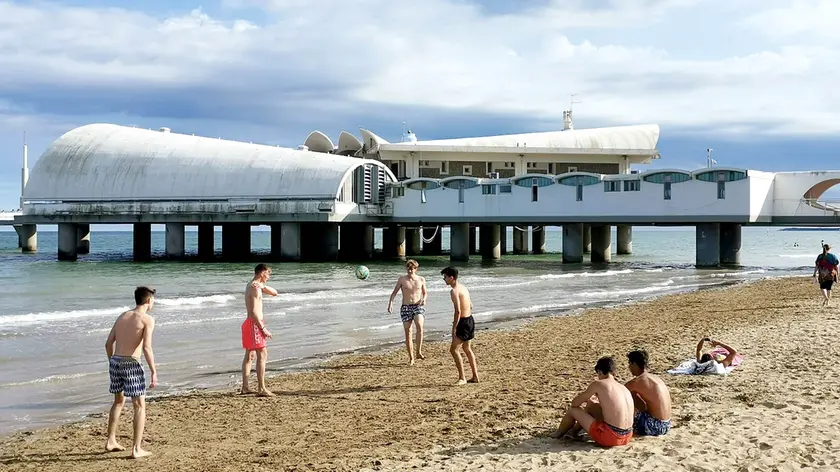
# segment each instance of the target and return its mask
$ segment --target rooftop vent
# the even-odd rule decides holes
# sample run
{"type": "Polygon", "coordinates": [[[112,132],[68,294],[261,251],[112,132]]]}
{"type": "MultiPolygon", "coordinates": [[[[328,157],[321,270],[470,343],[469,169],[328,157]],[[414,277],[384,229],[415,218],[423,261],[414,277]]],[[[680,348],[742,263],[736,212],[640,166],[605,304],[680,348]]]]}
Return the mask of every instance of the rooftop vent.
{"type": "Polygon", "coordinates": [[[167,127],[161,127],[159,130],[160,132],[165,133],[170,133],[171,131],[171,129],[167,127]]]}
{"type": "Polygon", "coordinates": [[[309,147],[306,145],[299,145],[297,148],[297,150],[305,151],[309,151],[309,147]]]}

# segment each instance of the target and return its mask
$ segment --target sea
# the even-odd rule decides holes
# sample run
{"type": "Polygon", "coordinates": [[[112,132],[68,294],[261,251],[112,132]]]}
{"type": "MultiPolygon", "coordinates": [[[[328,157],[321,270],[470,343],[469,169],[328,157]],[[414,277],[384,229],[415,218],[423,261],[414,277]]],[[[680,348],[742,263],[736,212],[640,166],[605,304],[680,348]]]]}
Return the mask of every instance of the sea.
{"type": "MultiPolygon", "coordinates": [[[[143,263],[131,261],[132,233],[92,231],[91,253],[74,262],[56,262],[56,232],[38,232],[39,253],[20,254],[15,232],[0,232],[0,434],[77,421],[90,414],[106,411],[110,401],[105,340],[116,316],[133,306],[133,289],[140,284],[157,288],[154,348],[160,384],[149,396],[175,395],[202,389],[234,390],[239,380],[242,355],[240,325],[245,317],[244,290],[253,273],[253,264],[163,260],[164,232],[152,232],[154,261],[143,263]]],[[[557,227],[546,229],[547,255],[506,255],[498,262],[482,262],[480,256],[458,266],[462,281],[472,292],[477,329],[510,329],[537,317],[573,315],[583,308],[624,303],[670,294],[765,278],[810,274],[821,242],[840,242],[837,230],[785,231],[775,228],[743,228],[741,266],[715,269],[694,269],[695,235],[693,228],[636,228],[633,234],[633,255],[614,255],[611,264],[561,264],[562,234],[557,227]]],[[[400,261],[369,261],[370,277],[360,281],[354,274],[357,263],[275,263],[270,284],[280,295],[265,298],[265,319],[274,336],[269,345],[269,374],[307,369],[337,354],[402,349],[403,332],[398,313],[400,299],[398,294],[393,315],[387,312],[388,298],[405,266],[400,261]]],[[[447,256],[416,258],[429,290],[426,320],[427,340],[444,339],[451,328],[452,307],[439,270],[450,264],[447,256]]],[[[255,254],[268,254],[271,234],[254,230],[252,244],[255,254]]],[[[197,233],[187,233],[187,252],[196,253],[197,233]]],[[[443,231],[443,248],[447,251],[449,234],[443,231]]],[[[381,248],[381,232],[376,231],[376,246],[381,248]]],[[[218,252],[222,235],[216,234],[218,252]]]]}

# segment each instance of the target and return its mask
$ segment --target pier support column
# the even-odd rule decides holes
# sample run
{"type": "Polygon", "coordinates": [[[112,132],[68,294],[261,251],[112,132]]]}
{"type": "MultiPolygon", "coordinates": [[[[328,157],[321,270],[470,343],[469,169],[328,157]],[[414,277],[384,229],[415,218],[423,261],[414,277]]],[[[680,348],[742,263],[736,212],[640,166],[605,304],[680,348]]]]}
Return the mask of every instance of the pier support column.
{"type": "Polygon", "coordinates": [[[424,240],[423,241],[422,253],[425,255],[437,256],[442,254],[442,227],[423,227],[422,232],[424,240]]]}
{"type": "Polygon", "coordinates": [[[632,226],[628,225],[617,225],[617,254],[632,254],[632,226]]]}
{"type": "Polygon", "coordinates": [[[166,223],[165,228],[165,253],[168,258],[183,258],[185,254],[185,225],[182,223],[166,223]]]}
{"type": "Polygon", "coordinates": [[[37,226],[33,224],[27,224],[23,225],[16,225],[15,229],[18,235],[19,245],[23,253],[32,253],[37,252],[37,226]]]}
{"type": "Polygon", "coordinates": [[[611,225],[592,225],[590,229],[591,233],[592,250],[591,251],[591,262],[595,263],[610,262],[611,260],[611,225]]]}
{"type": "Polygon", "coordinates": [[[401,226],[388,226],[383,229],[383,254],[386,258],[399,259],[405,259],[406,249],[406,228],[401,226]]]}
{"type": "Polygon", "coordinates": [[[725,223],[720,225],[720,263],[727,265],[740,265],[741,233],[741,225],[736,223],[725,223]]]}
{"type": "Polygon", "coordinates": [[[251,225],[248,223],[227,223],[222,225],[222,256],[225,260],[232,261],[243,261],[249,258],[251,254],[251,225]]]}
{"type": "Polygon", "coordinates": [[[149,261],[151,258],[151,223],[135,223],[133,226],[133,259],[136,261],[149,261]]]}
{"type": "Polygon", "coordinates": [[[301,260],[301,224],[293,222],[284,222],[282,223],[276,223],[271,225],[271,256],[272,260],[287,261],[292,261],[297,262],[301,260]]]}
{"type": "Polygon", "coordinates": [[[465,262],[469,260],[470,253],[469,251],[470,247],[469,243],[470,233],[470,227],[468,223],[455,223],[450,226],[450,260],[465,262]]]}
{"type": "Polygon", "coordinates": [[[90,224],[77,224],[77,254],[89,254],[90,250],[90,224]]]}
{"type": "Polygon", "coordinates": [[[421,232],[420,228],[406,228],[406,256],[417,256],[421,254],[421,232]]]}
{"type": "Polygon", "coordinates": [[[587,224],[584,224],[582,234],[582,245],[583,253],[591,253],[592,248],[591,239],[591,225],[587,224]]]}
{"type": "Polygon", "coordinates": [[[562,245],[563,245],[562,254],[562,261],[565,263],[581,263],[583,260],[583,245],[584,225],[580,223],[569,223],[562,226],[563,230],[562,245]]]}
{"type": "Polygon", "coordinates": [[[513,254],[528,254],[529,250],[528,231],[528,227],[519,227],[514,224],[513,231],[513,254]]]}
{"type": "Polygon", "coordinates": [[[58,260],[63,261],[76,261],[78,257],[77,247],[78,248],[77,239],[78,235],[76,225],[71,223],[60,223],[58,226],[58,260]]]}
{"type": "Polygon", "coordinates": [[[543,254],[547,251],[545,249],[546,237],[545,226],[531,226],[532,252],[534,254],[543,254]]]}
{"type": "Polygon", "coordinates": [[[198,247],[198,255],[200,259],[206,260],[213,259],[215,252],[215,226],[211,223],[202,223],[198,225],[198,239],[197,243],[198,247]]]}
{"type": "Polygon", "coordinates": [[[508,253],[507,246],[507,225],[500,225],[500,242],[501,254],[504,255],[508,253]]]}
{"type": "Polygon", "coordinates": [[[339,227],[340,237],[339,259],[343,260],[356,261],[368,260],[373,257],[374,249],[374,230],[372,225],[353,223],[344,223],[339,227]]]}
{"type": "Polygon", "coordinates": [[[500,226],[498,225],[485,224],[480,226],[479,235],[480,240],[479,247],[483,260],[497,260],[501,258],[501,249],[500,226]]]}
{"type": "Polygon", "coordinates": [[[313,261],[318,262],[335,261],[338,257],[339,236],[338,223],[325,223],[305,223],[301,224],[300,240],[301,250],[301,259],[306,262],[313,261]]]}
{"type": "Polygon", "coordinates": [[[696,267],[716,267],[720,265],[721,259],[720,242],[721,240],[720,223],[705,223],[696,225],[696,267]]]}
{"type": "Polygon", "coordinates": [[[471,226],[469,229],[469,255],[475,255],[479,254],[478,252],[479,248],[478,233],[478,226],[471,226]]]}

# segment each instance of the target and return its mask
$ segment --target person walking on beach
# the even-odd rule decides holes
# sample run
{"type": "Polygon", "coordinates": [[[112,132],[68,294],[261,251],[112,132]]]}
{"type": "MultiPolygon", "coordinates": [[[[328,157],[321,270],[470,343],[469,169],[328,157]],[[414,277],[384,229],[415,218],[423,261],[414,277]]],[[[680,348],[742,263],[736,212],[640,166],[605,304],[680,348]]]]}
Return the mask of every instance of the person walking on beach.
{"type": "Polygon", "coordinates": [[[457,280],[459,273],[455,267],[447,267],[440,271],[446,284],[451,287],[450,294],[454,310],[454,319],[452,327],[452,340],[450,348],[450,352],[455,362],[459,377],[457,385],[463,385],[467,383],[478,383],[477,363],[471,347],[471,341],[474,337],[475,327],[472,312],[473,307],[468,289],[457,280]],[[466,380],[461,357],[458,348],[462,348],[467,357],[473,377],[468,381],[466,380]]]}
{"type": "Polygon", "coordinates": [[[817,280],[823,297],[822,307],[826,307],[830,305],[832,286],[837,280],[838,271],[840,271],[838,258],[833,254],[829,252],[831,248],[829,244],[822,244],[823,251],[818,256],[815,262],[814,276],[817,280]]]}
{"type": "Polygon", "coordinates": [[[633,435],[634,404],[633,397],[629,390],[614,379],[615,363],[611,357],[601,357],[594,366],[598,378],[589,385],[587,389],[574,398],[569,409],[565,414],[556,433],[551,436],[561,438],[571,431],[585,430],[596,443],[605,447],[628,445],[633,435]]]}
{"type": "Polygon", "coordinates": [[[416,325],[416,357],[420,359],[426,359],[422,352],[423,332],[423,327],[427,294],[425,278],[416,274],[419,266],[414,259],[408,259],[405,265],[406,275],[400,276],[390,297],[387,310],[391,314],[393,302],[398,292],[402,290],[402,304],[400,310],[400,315],[405,334],[405,342],[409,357],[409,364],[414,366],[415,356],[412,344],[411,331],[412,324],[416,325]]]}
{"type": "Polygon", "coordinates": [[[148,315],[154,305],[156,290],[146,287],[137,287],[134,293],[136,307],[121,314],[116,320],[106,340],[105,347],[109,361],[110,393],[114,394],[114,400],[109,413],[106,451],[113,452],[126,450],[117,441],[116,436],[117,428],[126,397],[131,397],[134,413],[133,423],[134,435],[131,456],[136,459],[149,456],[151,453],[142,449],[142,440],[145,424],[145,396],[146,384],[144,370],[140,362],[141,349],[151,374],[150,390],[158,384],[157,373],[152,347],[152,339],[155,323],[153,318],[148,315]]]}
{"type": "Polygon", "coordinates": [[[242,345],[245,351],[242,367],[242,383],[241,394],[251,394],[248,379],[250,374],[253,358],[256,353],[258,386],[257,395],[262,396],[275,396],[265,387],[265,374],[267,359],[267,339],[272,339],[272,334],[266,327],[263,317],[263,294],[277,296],[278,292],[273,288],[266,285],[271,275],[271,270],[266,264],[258,264],[254,270],[254,276],[247,286],[245,293],[245,299],[247,315],[241,326],[242,338],[242,345]]]}
{"type": "Polygon", "coordinates": [[[632,395],[635,406],[633,428],[636,435],[658,436],[666,434],[671,428],[671,398],[669,390],[661,378],[647,371],[648,361],[648,356],[645,350],[634,350],[627,354],[629,369],[634,378],[626,383],[625,385],[632,395]]]}

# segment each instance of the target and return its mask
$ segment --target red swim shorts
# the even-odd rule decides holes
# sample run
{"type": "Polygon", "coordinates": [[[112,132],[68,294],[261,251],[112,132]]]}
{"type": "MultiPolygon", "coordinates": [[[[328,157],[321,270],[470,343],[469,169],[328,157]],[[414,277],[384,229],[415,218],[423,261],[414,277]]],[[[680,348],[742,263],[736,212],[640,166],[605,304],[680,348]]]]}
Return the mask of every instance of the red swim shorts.
{"type": "Polygon", "coordinates": [[[242,347],[247,350],[254,350],[261,349],[266,347],[266,340],[260,328],[258,323],[255,323],[250,317],[245,319],[241,326],[242,338],[242,347]]]}
{"type": "Polygon", "coordinates": [[[626,434],[622,434],[606,423],[601,421],[595,421],[592,424],[588,432],[591,438],[600,445],[606,447],[611,447],[627,445],[630,441],[632,436],[632,430],[627,430],[626,434]]]}

